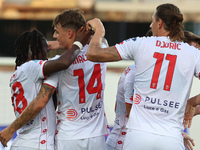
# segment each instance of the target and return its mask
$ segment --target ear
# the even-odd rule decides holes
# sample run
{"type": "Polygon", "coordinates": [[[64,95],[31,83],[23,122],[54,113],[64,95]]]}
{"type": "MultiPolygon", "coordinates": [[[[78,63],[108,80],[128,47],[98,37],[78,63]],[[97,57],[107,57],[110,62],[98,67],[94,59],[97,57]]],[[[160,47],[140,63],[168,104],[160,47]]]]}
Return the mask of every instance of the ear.
{"type": "Polygon", "coordinates": [[[70,29],[66,32],[68,32],[67,35],[68,35],[68,39],[70,39],[74,37],[75,35],[74,31],[70,29]]]}
{"type": "Polygon", "coordinates": [[[164,25],[162,20],[160,18],[158,21],[158,27],[159,29],[163,28],[163,24],[164,25]]]}

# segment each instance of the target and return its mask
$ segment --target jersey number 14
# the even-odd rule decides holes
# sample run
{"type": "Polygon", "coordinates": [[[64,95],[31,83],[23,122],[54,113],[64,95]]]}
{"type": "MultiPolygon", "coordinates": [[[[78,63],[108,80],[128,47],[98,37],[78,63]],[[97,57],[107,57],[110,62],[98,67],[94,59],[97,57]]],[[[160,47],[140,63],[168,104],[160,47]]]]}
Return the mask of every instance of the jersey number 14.
{"type": "MultiPolygon", "coordinates": [[[[97,93],[96,99],[100,99],[101,97],[102,86],[101,77],[101,69],[100,64],[95,64],[93,72],[89,82],[86,89],[87,89],[88,93],[91,94],[97,93]],[[94,87],[95,81],[96,79],[97,83],[97,86],[94,87]]],[[[74,70],[74,76],[78,76],[79,92],[79,103],[85,103],[85,88],[84,73],[83,69],[77,69],[79,70],[74,70]]]]}

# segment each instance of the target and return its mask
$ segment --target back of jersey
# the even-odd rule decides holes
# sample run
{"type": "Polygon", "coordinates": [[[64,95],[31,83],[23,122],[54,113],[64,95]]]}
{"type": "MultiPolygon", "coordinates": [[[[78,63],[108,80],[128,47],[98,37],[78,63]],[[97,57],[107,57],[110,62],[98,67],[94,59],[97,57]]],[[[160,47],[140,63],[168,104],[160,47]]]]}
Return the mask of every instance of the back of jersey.
{"type": "Polygon", "coordinates": [[[59,82],[58,87],[58,110],[57,114],[58,118],[57,132],[56,139],[64,139],[68,140],[75,139],[82,139],[87,138],[104,135],[108,133],[107,126],[107,121],[105,116],[103,99],[104,99],[105,80],[106,68],[106,63],[95,63],[88,61],[86,57],[86,53],[88,45],[87,44],[79,54],[73,64],[66,70],[59,73],[59,79],[58,77],[59,82]]]}
{"type": "MultiPolygon", "coordinates": [[[[23,111],[37,95],[38,94],[42,84],[42,82],[44,78],[43,71],[43,67],[46,61],[39,60],[37,61],[30,61],[26,63],[25,63],[19,67],[17,69],[11,78],[10,83],[11,89],[11,93],[12,97],[11,97],[16,117],[18,117],[23,111]]],[[[41,149],[39,148],[44,148],[48,147],[49,149],[53,149],[54,145],[55,125],[55,111],[54,107],[53,102],[51,99],[46,106],[41,112],[39,115],[38,115],[32,120],[17,131],[18,134],[12,145],[17,146],[22,146],[36,148],[41,149]]]]}
{"type": "Polygon", "coordinates": [[[134,59],[135,61],[136,71],[134,87],[134,103],[129,117],[133,119],[129,119],[128,126],[130,128],[167,136],[172,136],[178,138],[183,138],[181,134],[183,130],[183,119],[186,103],[189,96],[193,78],[193,76],[199,77],[200,67],[200,52],[196,49],[183,42],[171,42],[168,37],[145,37],[141,38],[136,38],[130,39],[116,46],[117,49],[123,60],[124,59],[134,59]]]}

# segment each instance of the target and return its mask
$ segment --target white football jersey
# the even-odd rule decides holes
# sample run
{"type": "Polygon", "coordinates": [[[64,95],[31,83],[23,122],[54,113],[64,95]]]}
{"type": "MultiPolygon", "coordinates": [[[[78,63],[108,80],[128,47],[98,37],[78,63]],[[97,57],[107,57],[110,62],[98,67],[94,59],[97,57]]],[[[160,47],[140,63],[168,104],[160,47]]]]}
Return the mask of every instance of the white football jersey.
{"type": "Polygon", "coordinates": [[[111,132],[108,136],[106,143],[118,150],[124,149],[123,148],[124,142],[127,130],[126,125],[128,120],[127,115],[126,107],[125,103],[133,104],[133,90],[135,74],[135,65],[130,65],[132,66],[127,67],[120,77],[118,84],[116,105],[115,108],[115,112],[116,116],[115,119],[114,126],[111,132]]]}
{"type": "Polygon", "coordinates": [[[140,38],[138,37],[136,38],[132,38],[121,43],[115,45],[122,59],[130,59],[135,61],[136,72],[135,76],[134,89],[134,98],[132,107],[128,123],[128,128],[148,132],[154,133],[155,134],[169,136],[178,138],[182,140],[183,124],[183,120],[186,103],[189,97],[193,78],[194,75],[199,78],[200,68],[200,51],[186,43],[180,42],[171,42],[169,37],[144,37],[140,38]]]}
{"type": "MultiPolygon", "coordinates": [[[[42,84],[44,77],[45,79],[43,72],[43,67],[46,61],[40,60],[33,60],[28,62],[27,62],[18,67],[17,68],[17,69],[12,76],[10,81],[11,93],[12,105],[13,103],[14,111],[17,118],[22,112],[37,95],[38,94],[42,84]]],[[[55,115],[55,110],[54,105],[52,99],[51,99],[40,113],[32,120],[17,131],[17,136],[14,140],[12,144],[12,146],[22,146],[40,149],[49,149],[53,150],[54,148],[54,141],[56,124],[55,115]]]]}
{"type": "Polygon", "coordinates": [[[56,140],[66,140],[81,139],[99,136],[103,135],[108,134],[108,126],[107,121],[104,110],[104,103],[103,101],[104,97],[105,81],[106,67],[106,63],[95,63],[88,61],[86,57],[86,52],[89,45],[86,45],[69,68],[63,71],[61,71],[49,77],[44,83],[45,83],[57,88],[58,111],[57,112],[57,125],[56,140]]]}

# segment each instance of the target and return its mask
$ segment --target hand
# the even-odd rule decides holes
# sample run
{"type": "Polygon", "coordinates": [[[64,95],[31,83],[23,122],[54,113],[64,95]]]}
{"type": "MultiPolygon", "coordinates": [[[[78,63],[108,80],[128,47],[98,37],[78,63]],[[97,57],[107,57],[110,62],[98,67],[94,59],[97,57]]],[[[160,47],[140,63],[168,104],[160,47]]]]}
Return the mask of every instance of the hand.
{"type": "Polygon", "coordinates": [[[200,113],[200,105],[196,106],[195,110],[195,114],[193,115],[199,115],[200,113]]]}
{"type": "Polygon", "coordinates": [[[105,30],[103,25],[100,19],[96,18],[93,19],[88,21],[86,27],[88,30],[91,29],[95,30],[94,31],[95,33],[97,29],[100,30],[105,33],[105,30]]]}
{"type": "Polygon", "coordinates": [[[15,132],[11,131],[8,127],[4,129],[0,132],[0,140],[3,146],[6,147],[7,147],[7,143],[13,136],[15,132]]]}
{"type": "Polygon", "coordinates": [[[185,147],[189,150],[193,150],[193,147],[192,146],[195,146],[194,140],[189,136],[188,135],[187,133],[183,132],[182,134],[184,139],[184,143],[185,147]],[[191,144],[192,144],[193,145],[191,145],[191,144]]]}
{"type": "Polygon", "coordinates": [[[184,127],[185,129],[188,125],[188,128],[190,128],[192,123],[192,119],[195,113],[195,107],[194,107],[189,103],[187,103],[184,116],[184,123],[183,121],[184,125],[184,127]]]}
{"type": "Polygon", "coordinates": [[[58,41],[48,41],[49,50],[56,50],[60,48],[59,43],[58,41]]]}
{"type": "Polygon", "coordinates": [[[92,30],[86,30],[86,27],[81,27],[77,32],[76,36],[75,41],[77,41],[81,42],[83,46],[85,46],[89,40],[89,39],[92,34],[92,30]]]}

